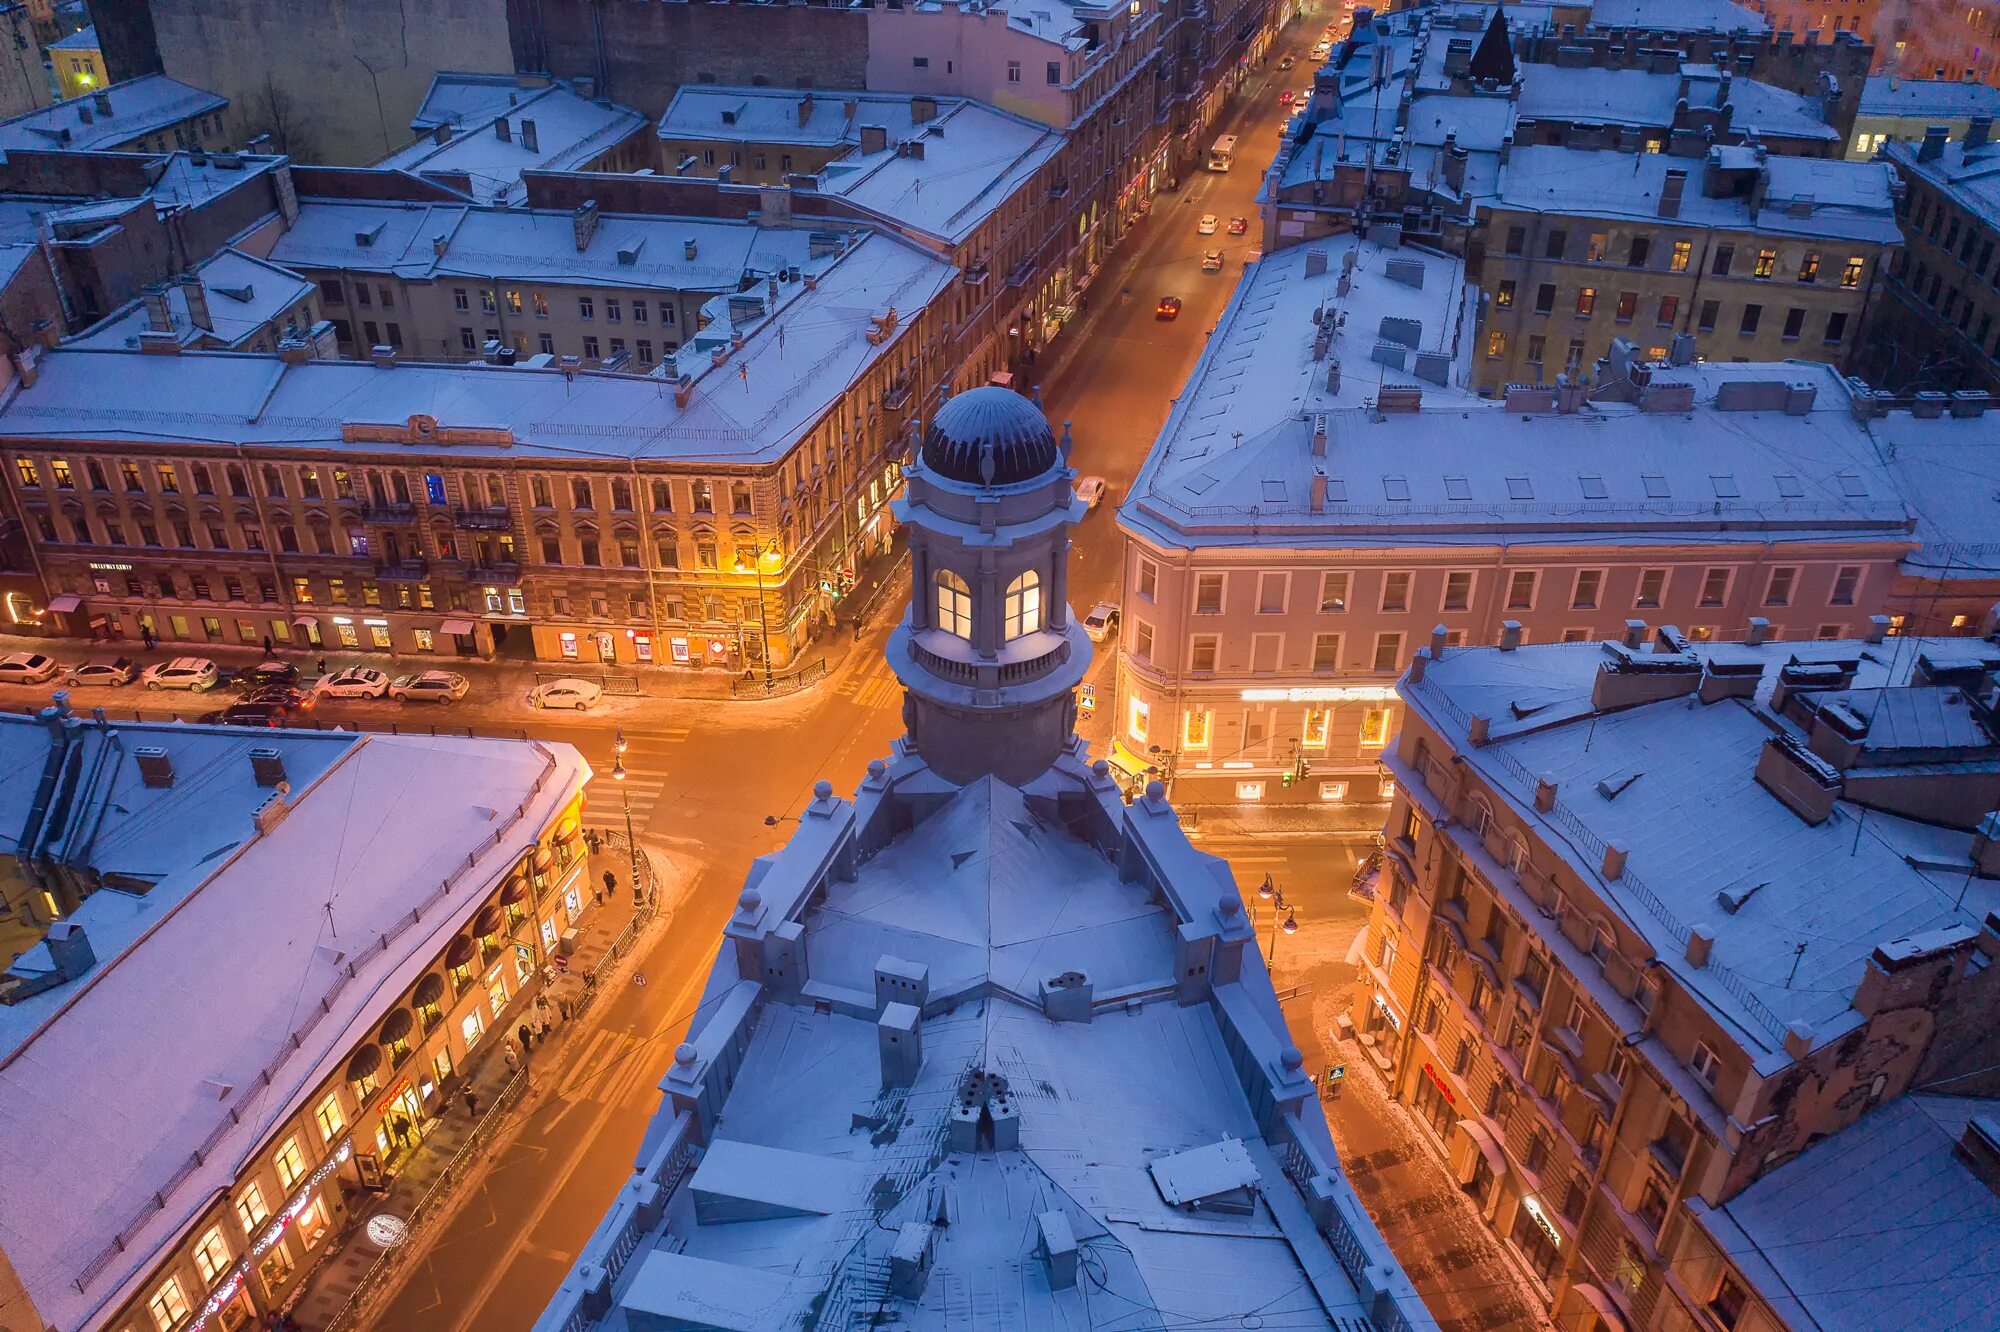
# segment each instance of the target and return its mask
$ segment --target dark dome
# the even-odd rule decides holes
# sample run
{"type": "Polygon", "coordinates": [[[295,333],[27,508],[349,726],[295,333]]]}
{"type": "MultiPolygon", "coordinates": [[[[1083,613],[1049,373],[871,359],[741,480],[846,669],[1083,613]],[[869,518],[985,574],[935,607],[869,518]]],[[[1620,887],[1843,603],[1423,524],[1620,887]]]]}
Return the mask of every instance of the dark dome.
{"type": "Polygon", "coordinates": [[[935,415],[923,441],[922,460],[926,468],[942,477],[973,484],[1004,485],[1038,478],[1060,464],[1060,450],[1047,418],[1033,402],[1017,393],[998,386],[980,386],[947,399],[935,415]]]}

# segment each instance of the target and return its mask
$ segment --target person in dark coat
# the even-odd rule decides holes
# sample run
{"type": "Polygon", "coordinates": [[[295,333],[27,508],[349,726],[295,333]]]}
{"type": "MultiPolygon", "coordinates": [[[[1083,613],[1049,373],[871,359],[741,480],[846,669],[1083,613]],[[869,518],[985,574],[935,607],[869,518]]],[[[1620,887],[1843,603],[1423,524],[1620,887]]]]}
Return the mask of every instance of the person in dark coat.
{"type": "Polygon", "coordinates": [[[523,1021],[517,1030],[517,1035],[524,1053],[532,1049],[533,1032],[528,1022],[523,1021]]]}

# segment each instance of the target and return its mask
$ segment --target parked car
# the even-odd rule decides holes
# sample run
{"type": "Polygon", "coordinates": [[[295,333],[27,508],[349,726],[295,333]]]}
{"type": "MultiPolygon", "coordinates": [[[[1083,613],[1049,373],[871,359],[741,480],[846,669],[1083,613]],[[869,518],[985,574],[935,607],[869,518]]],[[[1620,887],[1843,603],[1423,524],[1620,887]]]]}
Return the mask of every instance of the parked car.
{"type": "Polygon", "coordinates": [[[1217,216],[1212,214],[1202,214],[1198,221],[1197,230],[1199,235],[1211,235],[1215,233],[1219,224],[1217,216]]]}
{"type": "Polygon", "coordinates": [[[232,673],[229,681],[232,687],[241,691],[251,691],[270,685],[294,686],[298,678],[297,669],[290,663],[275,659],[266,659],[249,668],[232,673]]]}
{"type": "Polygon", "coordinates": [[[391,697],[402,702],[418,701],[442,704],[458,700],[468,692],[469,683],[466,677],[454,672],[434,670],[397,678],[390,684],[388,692],[391,697]]]}
{"type": "Polygon", "coordinates": [[[1182,308],[1182,300],[1177,296],[1168,295],[1161,297],[1156,305],[1156,319],[1164,321],[1171,321],[1177,318],[1182,308]]]}
{"type": "Polygon", "coordinates": [[[560,678],[537,685],[529,694],[529,703],[536,708],[567,708],[582,711],[594,706],[602,697],[603,689],[594,682],[573,678],[560,678]]]}
{"type": "Polygon", "coordinates": [[[72,668],[65,677],[65,684],[73,686],[90,685],[117,687],[129,684],[137,677],[140,667],[130,659],[120,656],[102,656],[89,659],[72,668]]]}
{"type": "Polygon", "coordinates": [[[148,689],[178,689],[196,692],[205,692],[214,688],[221,682],[221,672],[213,660],[196,657],[180,657],[156,664],[146,669],[140,678],[148,689]]]}
{"type": "Polygon", "coordinates": [[[0,659],[0,683],[33,684],[44,683],[54,678],[61,669],[60,664],[44,654],[25,652],[12,654],[0,659]]]}
{"type": "Polygon", "coordinates": [[[332,698],[370,699],[382,697],[390,688],[390,678],[385,672],[365,667],[354,667],[322,677],[316,687],[316,692],[332,698]]]}
{"type": "Polygon", "coordinates": [[[1291,55],[1287,55],[1281,58],[1279,65],[1280,70],[1288,70],[1294,67],[1295,61],[1295,57],[1291,55]]]}
{"type": "Polygon", "coordinates": [[[1329,56],[1331,48],[1331,42],[1323,39],[1312,48],[1311,57],[1316,60],[1324,60],[1329,56]]]}
{"type": "Polygon", "coordinates": [[[1088,509],[1095,509],[1105,496],[1108,485],[1102,476],[1087,476],[1078,481],[1075,489],[1078,498],[1084,501],[1088,509]]]}
{"type": "Polygon", "coordinates": [[[1247,218],[1240,216],[1232,216],[1227,223],[1227,234],[1234,236],[1239,236],[1247,234],[1248,228],[1247,218]]]}
{"type": "Polygon", "coordinates": [[[1224,254],[1221,249],[1207,251],[1202,255],[1201,268],[1203,272],[1221,272],[1224,266],[1224,254]]]}
{"type": "Polygon", "coordinates": [[[1099,602],[1083,617],[1083,625],[1088,636],[1093,642],[1102,642],[1113,636],[1117,631],[1120,613],[1117,605],[1107,602],[1099,602]]]}
{"type": "Polygon", "coordinates": [[[239,704],[281,706],[289,710],[309,710],[313,705],[315,696],[294,686],[272,683],[250,691],[238,700],[239,704]]]}

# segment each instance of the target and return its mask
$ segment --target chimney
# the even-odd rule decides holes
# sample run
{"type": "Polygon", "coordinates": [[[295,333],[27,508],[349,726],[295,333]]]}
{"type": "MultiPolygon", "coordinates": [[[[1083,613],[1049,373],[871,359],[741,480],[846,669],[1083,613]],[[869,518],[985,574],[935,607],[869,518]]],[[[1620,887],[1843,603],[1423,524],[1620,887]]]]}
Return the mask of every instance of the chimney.
{"type": "Polygon", "coordinates": [[[1442,623],[1433,627],[1430,642],[1430,652],[1432,661],[1439,661],[1444,658],[1448,644],[1449,631],[1442,623]]]}
{"type": "Polygon", "coordinates": [[[1312,478],[1309,504],[1310,512],[1321,513],[1325,510],[1327,487],[1327,478],[1323,472],[1315,472],[1312,478]]]}
{"type": "Polygon", "coordinates": [[[697,258],[698,246],[696,238],[690,236],[684,240],[684,260],[693,261],[697,258]]]}
{"type": "Polygon", "coordinates": [[[286,781],[286,770],[281,750],[271,747],[254,747],[249,752],[254,778],[258,786],[267,788],[276,787],[286,781]]]}
{"type": "Polygon", "coordinates": [[[1547,813],[1553,810],[1558,792],[1558,781],[1553,775],[1543,774],[1537,778],[1533,801],[1537,811],[1547,813]]]}
{"type": "Polygon", "coordinates": [[[142,298],[147,317],[147,326],[150,331],[171,333],[173,326],[172,314],[165,284],[153,283],[143,287],[142,298]]]}
{"type": "Polygon", "coordinates": [[[1712,927],[1704,924],[1698,924],[1691,927],[1685,949],[1685,958],[1688,963],[1697,968],[1705,967],[1711,954],[1714,941],[1714,931],[1712,927]]]}
{"type": "Polygon", "coordinates": [[[1656,213],[1665,218],[1679,217],[1687,176],[1686,170],[1677,168],[1666,170],[1656,213]]]}
{"type": "Polygon", "coordinates": [[[396,360],[396,350],[393,346],[386,344],[376,344],[371,349],[371,361],[376,368],[385,370],[393,368],[396,360]]]}
{"type": "Polygon", "coordinates": [[[912,124],[923,124],[936,118],[938,113],[938,104],[934,97],[921,96],[913,98],[910,107],[912,124]]]}
{"type": "Polygon", "coordinates": [[[175,779],[170,755],[165,748],[154,746],[142,746],[136,748],[133,752],[144,785],[149,788],[171,788],[175,779]]]}
{"type": "Polygon", "coordinates": [[[311,349],[308,343],[298,337],[288,337],[279,342],[277,350],[280,361],[286,365],[302,365],[311,359],[311,349]]]}
{"type": "Polygon", "coordinates": [[[1749,646],[1762,646],[1768,639],[1771,624],[1768,618],[1760,616],[1754,616],[1750,618],[1744,641],[1749,646]]]}
{"type": "Polygon", "coordinates": [[[1328,446],[1328,421],[1325,413],[1316,413],[1314,417],[1311,444],[1312,457],[1326,457],[1328,446]]]}
{"type": "Polygon", "coordinates": [[[862,125],[860,129],[860,150],[863,155],[878,153],[887,150],[887,127],[876,125],[862,125]]]}
{"type": "Polygon", "coordinates": [[[1865,641],[1872,644],[1880,644],[1885,640],[1891,621],[1886,615],[1876,614],[1869,617],[1869,629],[1865,636],[1865,641]]]}
{"type": "Polygon", "coordinates": [[[1491,716],[1481,713],[1475,713],[1471,717],[1468,727],[1468,739],[1474,747],[1483,747],[1490,741],[1491,716]]]}
{"type": "Polygon", "coordinates": [[[1503,652],[1512,652],[1518,648],[1521,641],[1523,629],[1522,623],[1517,620],[1510,619],[1503,621],[1499,644],[1499,649],[1503,652]]]}
{"type": "Polygon", "coordinates": [[[76,980],[95,964],[94,952],[82,925],[72,920],[60,920],[51,925],[43,940],[55,969],[62,981],[76,980]]]}
{"type": "Polygon", "coordinates": [[[1916,159],[1921,162],[1935,161],[1940,159],[1949,136],[1949,126],[1927,126],[1916,159]]]}
{"type": "Polygon", "coordinates": [[[597,228],[599,217],[599,208],[596,199],[588,199],[573,211],[573,232],[576,251],[582,252],[587,249],[597,228]]]}
{"type": "Polygon", "coordinates": [[[196,328],[213,332],[213,322],[206,295],[205,287],[199,276],[192,272],[183,274],[179,280],[188,309],[191,322],[196,328]]]}
{"type": "Polygon", "coordinates": [[[1962,150],[1968,154],[1978,148],[1982,147],[1989,141],[1994,117],[1988,116],[1975,116],[1970,118],[1968,128],[1962,140],[1962,150]]]}
{"type": "Polygon", "coordinates": [[[1985,1114],[1977,1114],[1969,1118],[1960,1140],[1955,1149],[1955,1154],[1968,1170],[1990,1190],[2000,1194],[2000,1122],[1985,1114]]]}
{"type": "Polygon", "coordinates": [[[511,142],[510,126],[507,118],[503,115],[494,122],[495,135],[498,140],[504,142],[511,142]]]}
{"type": "Polygon", "coordinates": [[[1601,866],[1602,876],[1608,880],[1617,880],[1623,875],[1629,850],[1622,842],[1614,840],[1606,843],[1601,866]]]}
{"type": "Polygon", "coordinates": [[[815,101],[813,94],[808,90],[802,95],[797,104],[797,122],[800,127],[806,126],[809,122],[814,111],[815,101]]]}
{"type": "Polygon", "coordinates": [[[437,145],[445,145],[451,141],[453,133],[453,126],[448,122],[440,122],[433,130],[433,142],[437,145]]]}
{"type": "Polygon", "coordinates": [[[1646,621],[1639,619],[1628,619],[1625,623],[1625,630],[1622,641],[1625,647],[1633,651],[1638,651],[1647,640],[1649,626],[1646,621]]]}
{"type": "Polygon", "coordinates": [[[449,245],[449,239],[447,235],[441,233],[431,236],[431,243],[435,257],[442,258],[446,255],[449,245]]]}
{"type": "Polygon", "coordinates": [[[899,1001],[885,1005],[877,1021],[881,1079],[881,1085],[884,1090],[910,1086],[915,1082],[922,1063],[920,1012],[914,1005],[899,1001]]]}
{"type": "Polygon", "coordinates": [[[538,134],[535,122],[524,118],[520,123],[519,139],[521,144],[528,152],[538,152],[538,134]]]}
{"type": "Polygon", "coordinates": [[[113,112],[110,93],[106,90],[98,90],[92,96],[93,105],[99,117],[108,118],[112,116],[113,112]]]}

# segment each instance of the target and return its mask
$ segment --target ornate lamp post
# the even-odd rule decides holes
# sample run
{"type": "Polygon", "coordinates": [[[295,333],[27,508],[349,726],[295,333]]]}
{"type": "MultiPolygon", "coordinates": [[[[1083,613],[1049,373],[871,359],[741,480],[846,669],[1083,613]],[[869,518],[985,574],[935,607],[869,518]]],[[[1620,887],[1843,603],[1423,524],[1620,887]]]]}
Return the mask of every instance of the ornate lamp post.
{"type": "Polygon", "coordinates": [[[618,785],[622,797],[630,858],[630,870],[635,909],[643,902],[643,892],[639,870],[639,859],[631,811],[629,789],[624,784],[627,777],[627,770],[623,762],[623,755],[629,746],[621,728],[615,733],[612,777],[618,785]]]}

